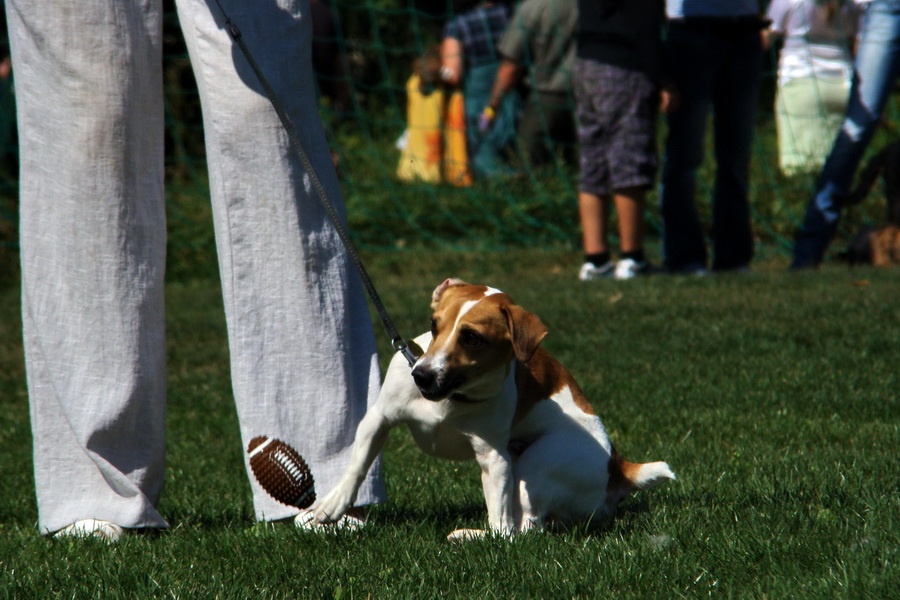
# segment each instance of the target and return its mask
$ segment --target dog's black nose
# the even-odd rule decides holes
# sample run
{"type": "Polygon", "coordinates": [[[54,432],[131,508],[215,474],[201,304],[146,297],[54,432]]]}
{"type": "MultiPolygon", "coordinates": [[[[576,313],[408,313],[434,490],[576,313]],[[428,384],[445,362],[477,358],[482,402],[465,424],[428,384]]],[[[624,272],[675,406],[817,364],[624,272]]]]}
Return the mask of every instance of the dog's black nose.
{"type": "Polygon", "coordinates": [[[426,392],[430,390],[434,387],[436,380],[436,375],[431,369],[424,368],[420,365],[417,365],[412,371],[412,375],[417,386],[421,391],[426,392]]]}

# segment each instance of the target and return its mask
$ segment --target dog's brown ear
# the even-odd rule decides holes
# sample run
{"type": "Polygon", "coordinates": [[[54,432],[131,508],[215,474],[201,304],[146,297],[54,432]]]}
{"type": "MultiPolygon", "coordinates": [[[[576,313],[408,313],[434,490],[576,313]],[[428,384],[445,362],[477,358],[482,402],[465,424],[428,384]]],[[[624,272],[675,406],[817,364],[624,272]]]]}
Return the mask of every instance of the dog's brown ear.
{"type": "Polygon", "coordinates": [[[517,359],[521,362],[528,362],[548,332],[547,328],[537,316],[515,304],[506,306],[503,310],[506,314],[514,352],[517,359]]]}
{"type": "Polygon", "coordinates": [[[439,302],[442,295],[447,288],[458,285],[466,285],[466,282],[455,278],[448,278],[435,288],[432,295],[432,301],[431,306],[434,310],[439,302]]]}

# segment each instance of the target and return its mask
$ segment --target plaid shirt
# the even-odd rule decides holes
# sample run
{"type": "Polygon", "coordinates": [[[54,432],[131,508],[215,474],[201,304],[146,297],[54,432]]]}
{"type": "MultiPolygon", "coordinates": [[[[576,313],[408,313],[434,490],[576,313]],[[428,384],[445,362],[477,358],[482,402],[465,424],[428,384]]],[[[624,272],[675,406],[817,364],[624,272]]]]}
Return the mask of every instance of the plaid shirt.
{"type": "Polygon", "coordinates": [[[487,6],[479,6],[461,14],[452,19],[445,25],[443,34],[445,38],[453,38],[459,40],[463,48],[465,65],[472,66],[499,62],[499,56],[496,50],[497,45],[509,21],[510,15],[509,6],[503,3],[487,6]]]}

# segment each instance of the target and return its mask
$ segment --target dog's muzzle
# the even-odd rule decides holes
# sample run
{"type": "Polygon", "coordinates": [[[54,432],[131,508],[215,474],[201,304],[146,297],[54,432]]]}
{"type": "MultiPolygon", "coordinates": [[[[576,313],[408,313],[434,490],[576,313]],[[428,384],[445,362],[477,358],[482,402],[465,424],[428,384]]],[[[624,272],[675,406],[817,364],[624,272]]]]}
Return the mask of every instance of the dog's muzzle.
{"type": "Polygon", "coordinates": [[[412,371],[412,376],[419,390],[423,397],[429,400],[440,400],[448,397],[462,384],[462,377],[448,378],[444,377],[442,372],[431,369],[424,365],[418,364],[412,371]]]}

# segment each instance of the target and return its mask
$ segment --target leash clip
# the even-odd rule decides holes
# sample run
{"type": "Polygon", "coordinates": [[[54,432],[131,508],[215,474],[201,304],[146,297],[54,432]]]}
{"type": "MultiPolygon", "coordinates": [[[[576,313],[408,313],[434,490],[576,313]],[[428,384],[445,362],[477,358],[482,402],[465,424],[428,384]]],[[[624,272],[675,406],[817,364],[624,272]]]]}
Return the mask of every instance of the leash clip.
{"type": "Polygon", "coordinates": [[[411,368],[417,360],[417,358],[411,350],[408,345],[402,337],[397,337],[392,340],[392,345],[394,350],[402,354],[406,359],[411,368]]]}

